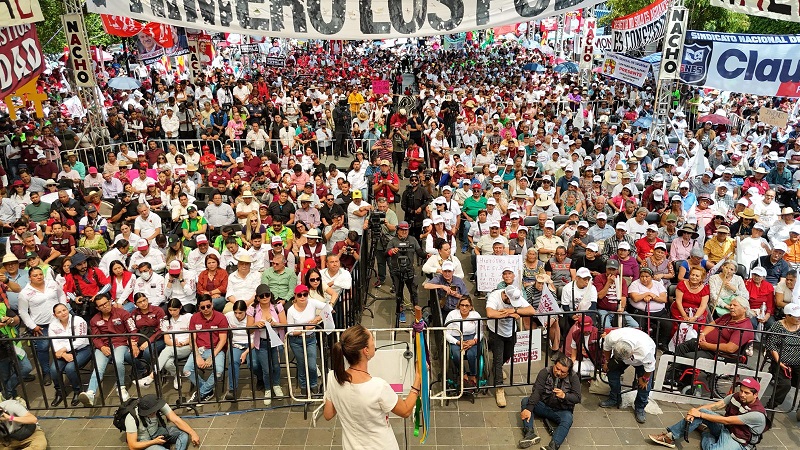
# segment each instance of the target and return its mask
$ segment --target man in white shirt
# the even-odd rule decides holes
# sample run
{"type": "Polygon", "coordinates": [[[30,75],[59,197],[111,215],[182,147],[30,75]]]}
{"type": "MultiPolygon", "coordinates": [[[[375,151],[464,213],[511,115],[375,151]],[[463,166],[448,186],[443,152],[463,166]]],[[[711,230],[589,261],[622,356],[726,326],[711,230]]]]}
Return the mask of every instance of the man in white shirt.
{"type": "Polygon", "coordinates": [[[767,227],[772,227],[779,218],[781,212],[780,207],[775,200],[776,192],[771,189],[766,191],[764,196],[761,201],[754,202],[753,208],[754,212],[759,218],[759,222],[763,224],[767,227]]]}
{"type": "Polygon", "coordinates": [[[197,274],[206,269],[205,260],[209,254],[213,254],[220,260],[221,256],[217,250],[211,247],[205,234],[201,234],[194,237],[197,244],[197,248],[191,250],[188,256],[186,268],[193,270],[197,274]]]}
{"type": "Polygon", "coordinates": [[[634,413],[637,423],[645,423],[646,419],[644,408],[648,402],[649,395],[652,384],[651,378],[656,366],[656,344],[644,331],[629,327],[615,329],[608,332],[603,343],[603,370],[607,373],[610,390],[609,397],[600,403],[600,407],[604,408],[621,407],[622,402],[621,387],[621,378],[628,366],[635,366],[637,394],[634,404],[634,413]]]}
{"type": "Polygon", "coordinates": [[[593,304],[596,305],[597,299],[597,291],[592,282],[592,276],[590,270],[585,267],[580,267],[576,272],[576,276],[574,280],[566,284],[562,290],[561,303],[563,309],[573,311],[588,310],[593,304]]]}
{"type": "Polygon", "coordinates": [[[353,168],[348,172],[347,177],[347,181],[349,181],[351,185],[351,190],[357,190],[361,191],[363,199],[367,199],[367,192],[366,167],[362,168],[361,162],[357,160],[353,162],[353,168]]]}
{"type": "Polygon", "coordinates": [[[146,262],[148,263],[154,272],[163,272],[166,267],[166,263],[163,255],[160,251],[151,249],[150,244],[144,239],[140,239],[137,244],[137,251],[131,257],[129,264],[129,270],[135,273],[139,273],[138,268],[141,263],[146,262]]]}
{"type": "Polygon", "coordinates": [[[146,294],[148,300],[151,305],[158,306],[165,302],[166,298],[165,293],[165,278],[161,275],[153,271],[150,263],[145,261],[138,265],[140,274],[138,278],[134,281],[133,291],[134,295],[140,292],[146,294]]]}
{"type": "Polygon", "coordinates": [[[177,138],[180,125],[180,120],[171,109],[167,109],[165,115],[161,117],[161,121],[162,129],[165,133],[165,137],[170,138],[177,138]]]}
{"type": "Polygon", "coordinates": [[[155,246],[155,239],[162,231],[162,223],[159,216],[151,212],[147,204],[138,204],[137,209],[140,215],[134,220],[134,232],[145,240],[151,245],[155,246]]]}
{"type": "Polygon", "coordinates": [[[246,134],[246,141],[247,145],[251,147],[255,150],[259,152],[263,151],[269,141],[269,137],[264,130],[260,128],[258,123],[252,123],[252,129],[246,134]]]}
{"type": "Polygon", "coordinates": [[[226,310],[231,310],[233,303],[237,300],[243,300],[249,304],[254,301],[257,288],[261,282],[261,274],[250,269],[253,261],[250,254],[244,253],[238,256],[237,265],[237,270],[233,272],[229,275],[226,294],[228,302],[226,305],[226,310]]]}
{"type": "Polygon", "coordinates": [[[234,98],[238,99],[241,104],[245,105],[249,104],[250,90],[243,80],[239,79],[236,86],[232,89],[232,93],[234,98]]]}
{"type": "Polygon", "coordinates": [[[352,191],[352,202],[347,206],[348,226],[351,231],[355,231],[360,237],[363,233],[364,229],[364,225],[366,222],[367,217],[372,208],[373,207],[362,200],[362,193],[359,189],[352,191]]]}
{"type": "Polygon", "coordinates": [[[334,254],[328,254],[326,257],[326,268],[321,271],[321,281],[324,289],[329,287],[335,291],[338,297],[345,290],[349,290],[352,286],[352,276],[350,272],[341,267],[340,259],[338,255],[334,254]]]}
{"type": "MultiPolygon", "coordinates": [[[[521,290],[512,284],[502,289],[495,290],[488,294],[486,302],[486,314],[489,319],[496,319],[487,322],[488,345],[493,357],[493,385],[499,385],[503,384],[503,366],[513,355],[516,338],[514,334],[514,321],[523,316],[530,316],[536,313],[533,307],[523,298],[521,290]]],[[[495,388],[496,403],[501,408],[507,406],[503,387],[495,388]]]]}

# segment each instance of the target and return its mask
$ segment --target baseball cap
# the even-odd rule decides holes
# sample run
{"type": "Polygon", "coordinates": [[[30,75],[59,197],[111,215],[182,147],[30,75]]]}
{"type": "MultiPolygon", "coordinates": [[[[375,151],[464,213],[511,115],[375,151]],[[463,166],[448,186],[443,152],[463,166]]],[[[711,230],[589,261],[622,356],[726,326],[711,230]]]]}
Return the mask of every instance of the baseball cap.
{"type": "Polygon", "coordinates": [[[618,250],[631,250],[630,244],[628,242],[622,241],[618,246],[618,250]]]}
{"type": "Polygon", "coordinates": [[[654,247],[654,249],[660,249],[658,248],[665,250],[667,249],[666,244],[663,242],[657,242],[654,247]]]}
{"type": "Polygon", "coordinates": [[[517,287],[513,285],[510,285],[505,287],[504,291],[507,297],[513,302],[519,300],[521,297],[521,291],[517,287]]]}
{"type": "Polygon", "coordinates": [[[759,382],[755,378],[751,377],[746,377],[737,382],[737,386],[741,385],[746,387],[756,392],[756,393],[760,391],[761,387],[759,382]]]}
{"type": "Polygon", "coordinates": [[[766,277],[767,273],[766,269],[764,267],[760,266],[755,266],[751,271],[751,275],[757,275],[762,277],[766,277]]]}
{"type": "Polygon", "coordinates": [[[398,224],[398,228],[401,229],[407,230],[409,229],[409,225],[408,222],[404,221],[403,221],[398,224]]]}
{"type": "Polygon", "coordinates": [[[453,263],[450,261],[446,261],[442,264],[441,268],[443,272],[446,271],[454,271],[454,263],[453,263]]]}
{"type": "Polygon", "coordinates": [[[147,240],[143,239],[140,239],[137,243],[137,249],[140,250],[146,249],[150,246],[147,240]]]}
{"type": "Polygon", "coordinates": [[[581,278],[590,278],[591,276],[591,272],[586,267],[582,267],[577,270],[576,275],[581,278]]]}
{"type": "Polygon", "coordinates": [[[544,228],[550,228],[554,229],[555,227],[554,221],[550,220],[546,220],[544,224],[544,228]]]}
{"type": "Polygon", "coordinates": [[[621,222],[617,224],[615,228],[619,230],[629,231],[627,226],[624,222],[621,222]]]}
{"type": "Polygon", "coordinates": [[[788,252],[788,247],[786,243],[782,241],[779,241],[774,244],[773,249],[779,251],[788,252]]]}
{"type": "Polygon", "coordinates": [[[175,275],[180,274],[182,270],[182,266],[181,262],[177,260],[172,260],[174,261],[170,262],[169,269],[169,273],[173,275],[175,275]]]}
{"type": "Polygon", "coordinates": [[[306,286],[302,284],[300,284],[295,287],[294,292],[295,294],[304,293],[309,291],[309,288],[306,286]]]}
{"type": "Polygon", "coordinates": [[[597,243],[593,242],[592,242],[588,244],[587,244],[586,248],[587,250],[591,250],[595,252],[597,252],[599,251],[599,247],[597,243]]]}
{"type": "Polygon", "coordinates": [[[355,199],[361,199],[363,198],[362,193],[360,190],[354,190],[352,193],[352,198],[355,199]]]}
{"type": "Polygon", "coordinates": [[[603,212],[599,212],[596,217],[597,220],[607,220],[607,214],[603,212]]]}
{"type": "Polygon", "coordinates": [[[606,268],[609,269],[619,270],[620,265],[618,260],[613,259],[609,259],[606,264],[606,268]]]}
{"type": "Polygon", "coordinates": [[[800,304],[794,303],[790,303],[785,306],[783,310],[785,315],[795,317],[800,317],[800,304]]]}
{"type": "Polygon", "coordinates": [[[475,189],[480,189],[482,187],[481,183],[473,183],[472,188],[475,189]]]}
{"type": "Polygon", "coordinates": [[[208,243],[208,239],[205,234],[199,234],[195,239],[196,243],[199,244],[204,243],[208,243]]]}
{"type": "Polygon", "coordinates": [[[589,225],[587,221],[583,220],[580,220],[577,225],[578,227],[589,228],[589,225]]]}
{"type": "Polygon", "coordinates": [[[281,237],[277,235],[273,235],[270,241],[272,245],[273,244],[282,243],[283,241],[281,237]]]}

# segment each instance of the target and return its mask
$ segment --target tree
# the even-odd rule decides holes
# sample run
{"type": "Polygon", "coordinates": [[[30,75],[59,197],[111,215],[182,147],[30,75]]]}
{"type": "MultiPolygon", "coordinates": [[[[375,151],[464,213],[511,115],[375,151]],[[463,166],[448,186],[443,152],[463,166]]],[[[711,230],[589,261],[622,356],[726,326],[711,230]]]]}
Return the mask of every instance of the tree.
{"type": "MultiPolygon", "coordinates": [[[[65,35],[62,25],[61,17],[65,12],[64,4],[62,0],[40,0],[41,7],[45,20],[36,24],[39,39],[43,47],[46,54],[61,54],[66,44],[65,35]]],[[[98,14],[84,12],[84,19],[90,45],[108,45],[121,42],[120,38],[106,33],[103,27],[102,22],[98,14]]]]}
{"type": "MultiPolygon", "coordinates": [[[[709,0],[694,0],[689,4],[685,4],[690,11],[688,29],[698,30],[736,33],[748,31],[751,27],[750,22],[750,17],[744,14],[731,12],[723,8],[711,6],[709,0]]],[[[601,25],[607,25],[615,18],[624,16],[640,10],[652,2],[647,0],[608,0],[607,3],[611,11],[609,15],[599,20],[601,25]]]]}
{"type": "Polygon", "coordinates": [[[752,16],[750,19],[750,26],[747,33],[760,34],[772,34],[777,35],[796,34],[800,34],[800,23],[773,19],[759,16],[752,16]]]}

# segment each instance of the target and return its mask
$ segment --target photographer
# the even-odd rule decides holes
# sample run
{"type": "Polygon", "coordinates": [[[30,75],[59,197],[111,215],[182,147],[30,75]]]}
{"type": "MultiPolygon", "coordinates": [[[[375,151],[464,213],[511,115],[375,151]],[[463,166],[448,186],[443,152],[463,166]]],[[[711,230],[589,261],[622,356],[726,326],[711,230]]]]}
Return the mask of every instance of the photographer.
{"type": "Polygon", "coordinates": [[[96,295],[102,291],[107,293],[110,289],[110,280],[103,272],[96,267],[88,267],[87,256],[82,253],[77,253],[70,259],[71,265],[70,273],[65,276],[64,291],[71,300],[73,313],[80,316],[88,322],[91,317],[96,313],[93,302],[96,295]]]}
{"type": "Polygon", "coordinates": [[[342,266],[348,271],[352,271],[355,265],[361,259],[360,250],[359,237],[357,233],[353,231],[350,231],[346,239],[335,244],[331,253],[334,255],[338,255],[342,266]]]}
{"type": "Polygon", "coordinates": [[[380,161],[380,171],[373,176],[373,190],[375,198],[386,198],[389,203],[395,203],[396,199],[396,195],[399,190],[399,179],[397,173],[390,171],[389,161],[384,159],[385,160],[380,161]]]}
{"type": "Polygon", "coordinates": [[[415,257],[423,258],[426,254],[415,237],[409,235],[410,225],[404,221],[398,224],[397,231],[397,236],[392,238],[387,245],[387,254],[390,258],[389,263],[396,297],[398,318],[401,323],[406,321],[404,309],[410,309],[417,304],[418,299],[414,265],[415,257]],[[403,286],[408,288],[411,301],[409,302],[403,295],[403,286]]]}
{"type": "Polygon", "coordinates": [[[0,448],[7,449],[18,449],[45,450],[47,447],[47,442],[45,434],[39,427],[37,417],[32,414],[17,400],[9,399],[0,403],[0,448]]]}
{"type": "Polygon", "coordinates": [[[174,445],[176,450],[187,450],[190,439],[195,447],[199,446],[200,440],[196,432],[172,410],[163,399],[159,399],[155,394],[148,394],[141,398],[125,419],[126,442],[130,450],[157,448],[169,448],[174,445]],[[167,426],[168,421],[171,425],[167,426]]]}
{"type": "Polygon", "coordinates": [[[377,198],[377,207],[370,217],[370,224],[374,245],[373,253],[377,261],[377,269],[378,279],[375,284],[375,287],[379,287],[386,281],[386,270],[388,243],[396,234],[398,219],[396,213],[388,207],[388,201],[384,196],[377,198]],[[378,232],[377,240],[375,240],[375,233],[378,232]]]}
{"type": "Polygon", "coordinates": [[[404,192],[402,196],[401,207],[405,214],[405,218],[409,225],[410,233],[414,236],[419,236],[422,232],[422,221],[424,220],[427,207],[432,202],[432,197],[426,189],[420,187],[420,177],[416,174],[412,174],[409,180],[409,184],[404,192]]]}

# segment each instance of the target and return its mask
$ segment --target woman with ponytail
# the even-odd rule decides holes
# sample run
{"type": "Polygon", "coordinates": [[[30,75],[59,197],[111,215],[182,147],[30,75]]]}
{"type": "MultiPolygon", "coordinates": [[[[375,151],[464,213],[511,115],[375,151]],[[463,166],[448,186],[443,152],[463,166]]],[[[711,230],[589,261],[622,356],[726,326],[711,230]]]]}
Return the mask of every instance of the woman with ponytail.
{"type": "Polygon", "coordinates": [[[409,417],[420,394],[421,375],[417,372],[409,394],[405,399],[400,399],[386,380],[369,375],[368,362],[376,353],[374,337],[363,325],[355,325],[343,332],[339,340],[332,348],[331,357],[333,370],[328,374],[323,415],[327,421],[338,415],[342,426],[342,445],[344,449],[400,449],[388,419],[389,411],[403,418],[409,417]],[[345,359],[350,366],[345,370],[345,359]]]}

